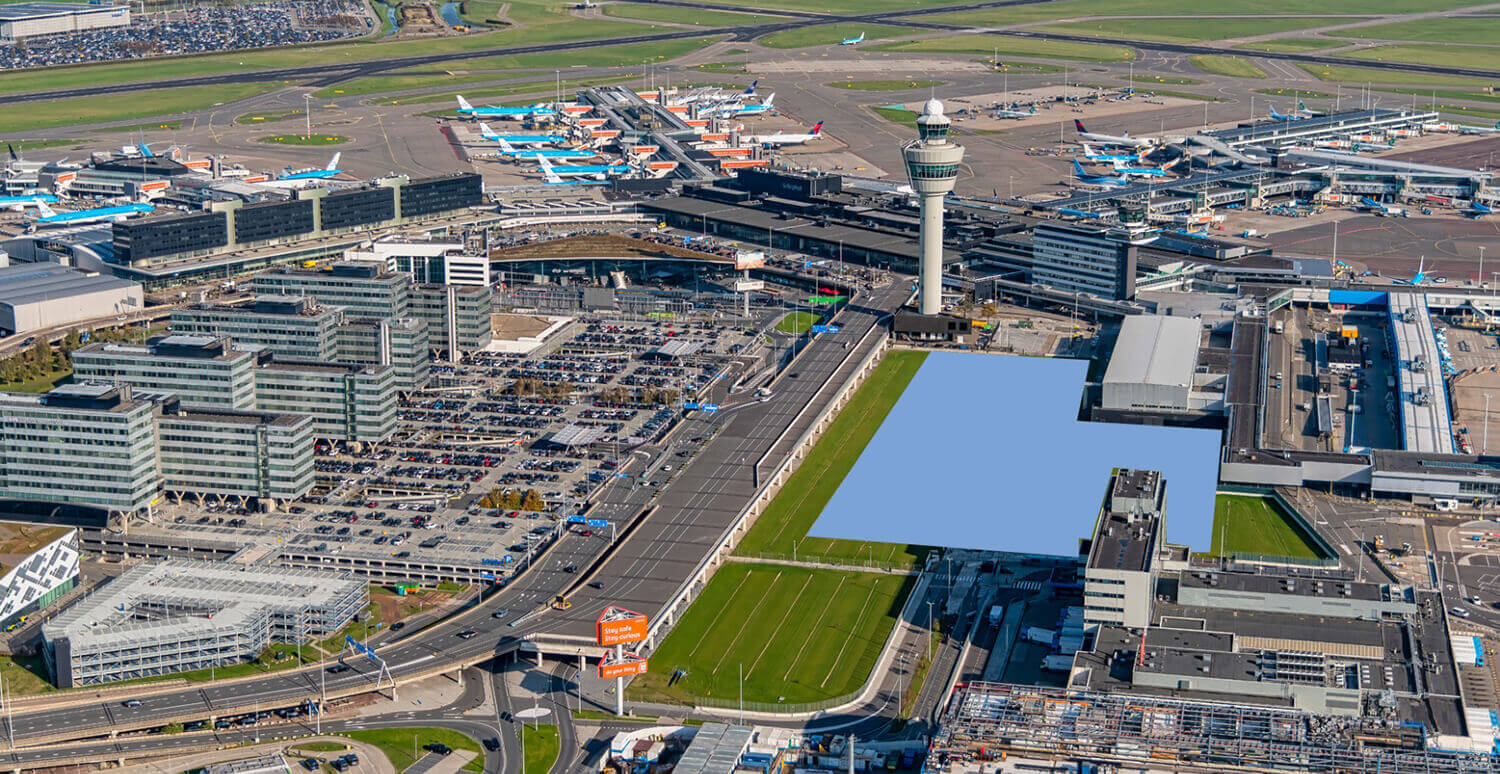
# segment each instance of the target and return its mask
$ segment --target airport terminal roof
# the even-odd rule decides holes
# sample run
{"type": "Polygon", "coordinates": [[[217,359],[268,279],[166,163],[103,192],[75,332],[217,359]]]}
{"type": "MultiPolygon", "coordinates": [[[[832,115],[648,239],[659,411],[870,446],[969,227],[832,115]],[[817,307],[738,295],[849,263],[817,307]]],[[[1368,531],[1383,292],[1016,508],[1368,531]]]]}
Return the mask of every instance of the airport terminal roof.
{"type": "Polygon", "coordinates": [[[0,268],[0,304],[12,306],[51,300],[59,300],[95,292],[139,288],[137,283],[98,273],[82,271],[71,267],[49,263],[25,263],[0,268]]]}
{"type": "Polygon", "coordinates": [[[1195,319],[1154,315],[1139,315],[1125,318],[1104,378],[1105,383],[1159,384],[1168,385],[1192,385],[1199,342],[1199,324],[1195,319]]]}
{"type": "Polygon", "coordinates": [[[44,2],[27,2],[0,6],[0,22],[5,22],[83,12],[105,12],[116,10],[116,6],[84,3],[44,2]]]}

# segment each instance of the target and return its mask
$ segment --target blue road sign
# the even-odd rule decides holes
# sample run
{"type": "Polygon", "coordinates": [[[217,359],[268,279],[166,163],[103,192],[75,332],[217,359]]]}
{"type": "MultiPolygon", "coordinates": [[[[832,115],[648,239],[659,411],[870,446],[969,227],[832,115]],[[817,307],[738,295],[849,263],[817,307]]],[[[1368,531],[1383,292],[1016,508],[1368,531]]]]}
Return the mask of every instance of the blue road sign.
{"type": "Polygon", "coordinates": [[[706,413],[711,413],[715,412],[720,409],[718,404],[707,403],[709,404],[702,404],[701,410],[706,413]]]}
{"type": "Polygon", "coordinates": [[[838,333],[840,330],[839,326],[835,325],[814,325],[809,328],[812,333],[838,333]]]}
{"type": "Polygon", "coordinates": [[[696,402],[684,402],[684,410],[695,410],[700,408],[700,404],[696,402]]]}
{"type": "Polygon", "coordinates": [[[566,517],[566,523],[571,524],[583,523],[585,521],[585,517],[581,515],[571,515],[566,517]]]}
{"type": "Polygon", "coordinates": [[[607,520],[599,519],[589,519],[585,521],[586,526],[597,528],[604,528],[609,526],[610,524],[607,520]]]}

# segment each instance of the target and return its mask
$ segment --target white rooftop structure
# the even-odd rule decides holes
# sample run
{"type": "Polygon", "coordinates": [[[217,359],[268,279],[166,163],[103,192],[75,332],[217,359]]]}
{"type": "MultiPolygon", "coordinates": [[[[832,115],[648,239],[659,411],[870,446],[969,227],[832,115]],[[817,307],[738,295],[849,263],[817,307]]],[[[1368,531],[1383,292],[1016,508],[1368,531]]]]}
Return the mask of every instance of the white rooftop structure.
{"type": "Polygon", "coordinates": [[[1200,333],[1200,321],[1190,318],[1150,315],[1125,317],[1103,381],[1103,406],[1110,409],[1159,410],[1187,410],[1197,368],[1200,333]]]}

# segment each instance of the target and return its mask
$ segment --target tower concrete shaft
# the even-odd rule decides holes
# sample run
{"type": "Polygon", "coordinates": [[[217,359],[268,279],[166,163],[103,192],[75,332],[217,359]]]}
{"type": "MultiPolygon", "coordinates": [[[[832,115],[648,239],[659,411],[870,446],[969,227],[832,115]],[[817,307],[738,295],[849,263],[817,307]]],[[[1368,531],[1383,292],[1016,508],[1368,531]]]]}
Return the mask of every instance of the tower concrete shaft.
{"type": "Polygon", "coordinates": [[[941,288],[943,253],[944,196],[953,189],[965,149],[947,138],[951,122],[944,114],[941,101],[930,99],[916,122],[919,138],[906,144],[902,150],[912,188],[920,198],[920,216],[919,313],[925,315],[938,314],[941,310],[941,288]]]}

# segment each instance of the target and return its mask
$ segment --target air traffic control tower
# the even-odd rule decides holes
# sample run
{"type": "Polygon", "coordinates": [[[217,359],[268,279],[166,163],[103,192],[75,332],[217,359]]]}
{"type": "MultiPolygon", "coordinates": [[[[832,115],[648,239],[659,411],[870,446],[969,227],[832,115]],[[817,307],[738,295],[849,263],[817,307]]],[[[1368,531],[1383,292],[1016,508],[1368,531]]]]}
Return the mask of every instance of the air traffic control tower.
{"type": "Polygon", "coordinates": [[[951,122],[944,114],[942,103],[935,98],[928,100],[916,122],[919,138],[906,144],[902,150],[911,184],[920,198],[920,241],[921,251],[918,312],[923,315],[935,315],[941,311],[941,290],[944,219],[944,196],[953,190],[959,167],[964,155],[964,148],[948,139],[951,122]]]}

